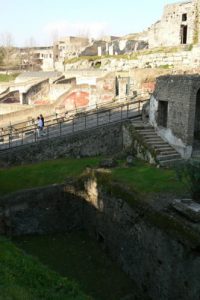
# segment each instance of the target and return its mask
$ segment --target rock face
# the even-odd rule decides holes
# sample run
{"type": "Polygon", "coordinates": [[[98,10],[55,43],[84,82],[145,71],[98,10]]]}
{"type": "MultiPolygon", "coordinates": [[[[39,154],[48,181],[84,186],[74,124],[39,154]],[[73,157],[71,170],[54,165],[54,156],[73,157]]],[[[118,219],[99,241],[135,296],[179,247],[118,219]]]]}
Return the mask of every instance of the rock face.
{"type": "Polygon", "coordinates": [[[16,235],[37,233],[42,234],[50,232],[62,232],[74,229],[85,229],[99,241],[113,258],[118,261],[125,272],[137,283],[143,294],[139,299],[168,300],[180,299],[185,300],[199,300],[200,291],[199,280],[200,276],[199,235],[199,229],[173,215],[149,206],[146,202],[136,200],[136,195],[127,193],[124,189],[120,196],[120,189],[116,186],[112,187],[112,195],[105,193],[102,187],[95,178],[88,175],[83,181],[69,186],[53,186],[20,192],[0,199],[0,227],[1,233],[16,235]],[[132,203],[131,207],[123,198],[129,198],[132,203]]]}

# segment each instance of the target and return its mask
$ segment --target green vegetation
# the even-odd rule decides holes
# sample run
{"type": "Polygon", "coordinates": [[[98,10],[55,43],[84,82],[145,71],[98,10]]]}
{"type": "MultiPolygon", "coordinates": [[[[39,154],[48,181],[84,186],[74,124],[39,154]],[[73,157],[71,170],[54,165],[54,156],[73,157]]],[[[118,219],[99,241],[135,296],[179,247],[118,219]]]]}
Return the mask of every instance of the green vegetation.
{"type": "MultiPolygon", "coordinates": [[[[198,247],[200,236],[199,232],[195,230],[191,226],[187,226],[183,220],[178,218],[171,213],[153,208],[154,205],[157,206],[156,201],[159,205],[159,199],[155,197],[155,192],[166,192],[169,198],[169,193],[174,191],[172,181],[174,180],[175,193],[182,194],[186,191],[184,185],[176,185],[177,182],[175,173],[171,170],[168,174],[158,172],[155,177],[153,170],[147,169],[143,166],[141,166],[141,176],[136,170],[135,179],[133,180],[132,176],[129,177],[127,173],[119,174],[120,181],[113,181],[113,175],[108,173],[93,170],[90,175],[96,178],[100,187],[109,195],[117,199],[121,199],[126,202],[145,220],[149,223],[159,228],[176,239],[180,240],[184,243],[189,243],[193,248],[198,247]],[[148,179],[151,181],[145,184],[144,180],[140,181],[141,177],[148,179]],[[160,179],[161,185],[159,185],[158,178],[158,174],[163,175],[160,179]],[[124,182],[122,180],[122,175],[125,175],[124,182]],[[151,197],[151,192],[154,192],[153,197],[151,197]],[[126,184],[131,181],[133,183],[126,184]],[[142,175],[143,172],[147,174],[142,175]],[[172,175],[170,180],[170,174],[172,175]],[[150,193],[147,193],[148,189],[150,193]],[[167,180],[169,184],[167,185],[167,180]]],[[[87,174],[82,174],[83,178],[80,177],[78,181],[77,187],[81,188],[82,182],[86,180],[87,174]]]]}
{"type": "Polygon", "coordinates": [[[3,47],[0,47],[0,65],[4,64],[3,63],[4,57],[5,55],[3,47]]]}
{"type": "Polygon", "coordinates": [[[64,159],[48,161],[43,162],[35,164],[15,167],[8,169],[0,169],[0,195],[6,194],[12,192],[23,189],[42,186],[51,184],[56,183],[63,183],[67,177],[75,177],[82,173],[84,169],[88,166],[98,166],[99,158],[87,158],[85,159],[64,159]]]}
{"type": "Polygon", "coordinates": [[[38,260],[28,256],[25,256],[22,251],[17,248],[5,239],[0,237],[0,300],[23,300],[21,299],[28,300],[44,299],[63,300],[85,300],[90,298],[84,295],[75,283],[65,278],[60,277],[57,273],[51,271],[46,267],[40,264],[38,260]]]}
{"type": "Polygon", "coordinates": [[[166,69],[170,69],[174,67],[173,65],[166,64],[164,65],[159,65],[159,68],[166,69]]]}
{"type": "Polygon", "coordinates": [[[195,201],[200,202],[200,161],[189,161],[185,163],[177,166],[176,169],[177,175],[179,180],[183,183],[190,193],[192,197],[195,201]]]}
{"type": "Polygon", "coordinates": [[[99,68],[101,67],[101,63],[102,62],[98,61],[94,64],[94,68],[98,69],[99,68]]]}
{"type": "Polygon", "coordinates": [[[0,82],[5,82],[12,81],[20,74],[18,73],[14,73],[12,74],[0,74],[0,82]]]}
{"type": "Polygon", "coordinates": [[[179,46],[175,47],[159,47],[151,49],[141,50],[130,54],[112,55],[93,56],[84,56],[76,57],[71,59],[67,59],[65,60],[65,64],[69,64],[76,63],[76,62],[86,60],[90,62],[93,62],[97,60],[108,58],[119,60],[121,59],[130,60],[135,60],[139,59],[140,56],[153,54],[160,53],[175,53],[183,50],[183,48],[179,46]]]}
{"type": "MultiPolygon", "coordinates": [[[[32,165],[29,165],[14,167],[7,169],[0,169],[0,195],[7,194],[22,189],[48,185],[48,184],[59,183],[63,183],[69,177],[78,177],[84,170],[87,166],[94,167],[98,166],[100,158],[85,158],[81,159],[63,159],[43,162],[32,165]]],[[[136,161],[135,165],[128,168],[125,166],[123,161],[120,161],[118,167],[111,170],[112,179],[119,181],[126,185],[144,193],[155,192],[181,192],[183,188],[183,184],[177,181],[175,172],[172,170],[159,169],[141,161],[136,161]]]]}
{"type": "Polygon", "coordinates": [[[183,192],[183,183],[178,182],[175,171],[171,169],[167,169],[157,168],[141,161],[136,161],[134,167],[128,167],[123,166],[116,168],[112,170],[112,178],[123,184],[126,184],[129,188],[133,187],[137,192],[144,193],[153,193],[168,192],[179,193],[183,192]]]}
{"type": "Polygon", "coordinates": [[[133,282],[120,270],[116,263],[110,260],[106,254],[101,248],[96,240],[92,239],[84,232],[72,232],[64,234],[41,236],[30,236],[15,238],[14,242],[27,253],[38,257],[40,261],[63,276],[64,276],[77,282],[82,290],[88,295],[97,300],[103,300],[107,299],[112,300],[119,300],[128,295],[132,294],[135,289],[133,282]]]}

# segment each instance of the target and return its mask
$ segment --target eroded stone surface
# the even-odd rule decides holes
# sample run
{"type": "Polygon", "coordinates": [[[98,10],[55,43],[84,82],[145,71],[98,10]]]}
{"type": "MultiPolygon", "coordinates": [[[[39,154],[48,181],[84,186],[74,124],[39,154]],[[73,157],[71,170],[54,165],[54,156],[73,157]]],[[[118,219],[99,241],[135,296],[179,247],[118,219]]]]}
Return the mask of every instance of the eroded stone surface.
{"type": "Polygon", "coordinates": [[[200,204],[196,202],[192,201],[192,199],[175,199],[172,205],[178,212],[182,214],[186,217],[192,221],[196,222],[200,222],[200,204]]]}

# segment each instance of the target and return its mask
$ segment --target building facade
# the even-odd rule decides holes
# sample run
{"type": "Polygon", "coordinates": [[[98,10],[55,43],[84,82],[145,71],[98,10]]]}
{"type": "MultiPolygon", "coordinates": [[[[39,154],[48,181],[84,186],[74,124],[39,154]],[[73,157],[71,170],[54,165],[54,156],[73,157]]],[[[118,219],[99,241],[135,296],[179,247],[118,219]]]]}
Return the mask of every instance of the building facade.
{"type": "Polygon", "coordinates": [[[169,75],[167,76],[162,76],[157,79],[155,91],[150,100],[150,122],[156,129],[159,135],[168,142],[181,154],[183,158],[190,158],[195,150],[200,150],[200,75],[169,75]]]}
{"type": "Polygon", "coordinates": [[[199,42],[199,28],[200,20],[199,16],[200,2],[199,0],[191,0],[193,1],[188,1],[171,4],[165,6],[163,14],[161,20],[157,22],[150,27],[147,32],[149,45],[150,48],[154,47],[165,46],[173,46],[189,44],[195,44],[199,42]]]}

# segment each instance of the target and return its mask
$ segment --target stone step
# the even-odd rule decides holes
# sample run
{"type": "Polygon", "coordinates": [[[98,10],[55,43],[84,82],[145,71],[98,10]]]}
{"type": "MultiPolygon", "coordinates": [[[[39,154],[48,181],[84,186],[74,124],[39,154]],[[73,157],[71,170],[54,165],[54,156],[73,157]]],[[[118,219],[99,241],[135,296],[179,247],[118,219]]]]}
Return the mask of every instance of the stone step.
{"type": "Polygon", "coordinates": [[[152,140],[153,141],[149,140],[145,142],[147,142],[147,144],[152,145],[158,145],[156,146],[161,145],[165,145],[165,146],[169,144],[165,144],[167,143],[163,141],[162,143],[162,141],[158,141],[152,140]]]}
{"type": "Polygon", "coordinates": [[[174,154],[162,155],[158,155],[157,157],[158,161],[163,161],[176,159],[180,159],[180,155],[176,153],[174,154]]]}
{"type": "Polygon", "coordinates": [[[156,157],[159,162],[160,166],[171,166],[176,163],[182,161],[182,159],[180,155],[175,149],[170,146],[170,144],[163,140],[157,133],[152,126],[144,124],[145,123],[140,122],[136,123],[133,123],[134,126],[136,131],[141,137],[144,141],[149,147],[154,149],[157,157],[156,157]]]}
{"type": "Polygon", "coordinates": [[[133,122],[135,123],[132,123],[134,127],[140,130],[144,130],[148,129],[152,130],[152,127],[147,125],[145,127],[145,125],[138,122],[139,123],[133,122]]]}
{"type": "Polygon", "coordinates": [[[169,144],[160,144],[162,145],[159,144],[157,145],[155,145],[154,148],[156,149],[169,150],[173,149],[174,150],[169,144]]]}
{"type": "Polygon", "coordinates": [[[183,159],[181,158],[177,159],[172,159],[163,161],[159,161],[160,166],[165,167],[172,167],[178,164],[183,162],[183,159]]]}
{"type": "Polygon", "coordinates": [[[147,138],[151,138],[155,137],[158,138],[157,134],[153,133],[141,133],[144,138],[146,139],[147,138]]]}
{"type": "Polygon", "coordinates": [[[152,129],[136,129],[136,131],[142,133],[142,134],[147,133],[152,133],[156,134],[154,130],[152,129]]]}
{"type": "Polygon", "coordinates": [[[160,151],[156,151],[157,155],[162,156],[167,156],[171,155],[169,156],[174,155],[178,155],[180,158],[180,155],[176,153],[178,152],[174,151],[164,151],[166,152],[160,151]]]}
{"type": "Polygon", "coordinates": [[[165,144],[166,146],[166,142],[162,141],[162,139],[158,138],[149,138],[144,140],[146,141],[146,142],[150,144],[152,143],[155,144],[161,143],[159,144],[165,144]]]}

